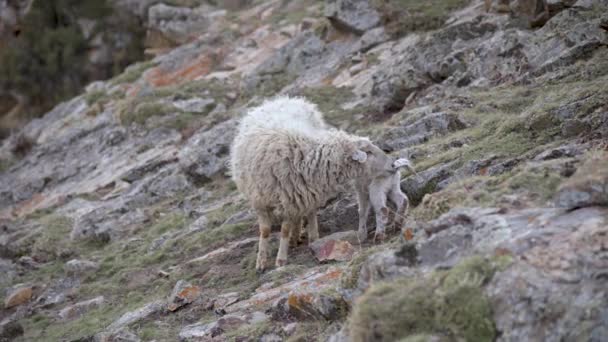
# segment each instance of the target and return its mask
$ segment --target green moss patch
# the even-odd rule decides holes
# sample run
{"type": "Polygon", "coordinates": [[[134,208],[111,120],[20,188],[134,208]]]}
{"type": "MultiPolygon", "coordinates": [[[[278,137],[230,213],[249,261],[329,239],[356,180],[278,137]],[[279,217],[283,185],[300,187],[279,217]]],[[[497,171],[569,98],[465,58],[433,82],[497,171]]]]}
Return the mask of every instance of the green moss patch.
{"type": "Polygon", "coordinates": [[[404,35],[410,32],[427,31],[437,29],[444,25],[450,13],[467,5],[471,1],[467,0],[434,0],[426,1],[404,0],[373,0],[372,4],[380,13],[388,33],[396,37],[404,35]]]}
{"type": "Polygon", "coordinates": [[[498,262],[480,257],[472,257],[463,261],[449,271],[436,271],[425,278],[403,279],[374,285],[357,301],[349,322],[350,334],[353,341],[393,341],[419,334],[446,335],[455,340],[478,341],[493,341],[497,333],[492,317],[490,303],[483,293],[482,287],[490,281],[499,267],[498,262]]]}

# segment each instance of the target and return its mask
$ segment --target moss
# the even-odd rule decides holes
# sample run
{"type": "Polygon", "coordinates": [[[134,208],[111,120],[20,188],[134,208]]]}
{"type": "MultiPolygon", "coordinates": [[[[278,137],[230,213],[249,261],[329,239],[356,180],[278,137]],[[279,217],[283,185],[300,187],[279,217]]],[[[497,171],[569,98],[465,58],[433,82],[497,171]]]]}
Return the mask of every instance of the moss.
{"type": "Polygon", "coordinates": [[[347,289],[354,288],[356,287],[359,277],[362,265],[367,259],[371,255],[387,248],[387,246],[375,246],[362,250],[355,254],[351,260],[348,264],[340,279],[340,286],[347,289]]]}
{"type": "Polygon", "coordinates": [[[496,331],[492,316],[490,304],[483,294],[482,288],[493,276],[497,268],[495,261],[479,257],[472,257],[463,261],[448,271],[436,271],[424,278],[410,278],[375,284],[359,299],[354,308],[349,323],[350,335],[354,341],[392,341],[418,334],[447,334],[455,339],[462,339],[468,341],[492,341],[496,336],[496,331]]]}
{"type": "Polygon", "coordinates": [[[140,78],[146,70],[156,66],[158,63],[151,61],[147,61],[145,62],[141,62],[130,66],[121,74],[110,80],[110,85],[116,85],[126,83],[130,83],[134,82],[140,78]]]}
{"type": "Polygon", "coordinates": [[[432,0],[423,2],[411,0],[375,0],[371,3],[380,13],[388,33],[396,37],[404,35],[410,32],[425,31],[433,30],[441,27],[447,19],[449,14],[453,11],[463,7],[469,3],[469,0],[432,0]]]}
{"type": "Polygon", "coordinates": [[[41,231],[39,236],[34,243],[32,247],[32,251],[35,256],[41,260],[47,261],[59,258],[66,258],[70,256],[72,252],[71,244],[69,238],[72,228],[72,221],[66,217],[52,214],[43,217],[39,220],[41,225],[41,231]]]}
{"type": "Polygon", "coordinates": [[[0,159],[0,173],[1,173],[8,170],[13,164],[14,166],[14,160],[10,159],[0,159]]]}
{"type": "Polygon", "coordinates": [[[292,336],[287,339],[286,338],[286,342],[301,342],[320,341],[324,340],[323,337],[325,331],[328,327],[328,323],[323,321],[316,321],[314,322],[303,322],[298,324],[295,331],[292,336]]]}
{"type": "Polygon", "coordinates": [[[242,326],[237,329],[228,331],[222,335],[222,339],[226,341],[242,341],[245,336],[247,340],[254,341],[260,340],[263,335],[271,333],[278,329],[273,326],[270,321],[264,321],[256,323],[242,326]]]}

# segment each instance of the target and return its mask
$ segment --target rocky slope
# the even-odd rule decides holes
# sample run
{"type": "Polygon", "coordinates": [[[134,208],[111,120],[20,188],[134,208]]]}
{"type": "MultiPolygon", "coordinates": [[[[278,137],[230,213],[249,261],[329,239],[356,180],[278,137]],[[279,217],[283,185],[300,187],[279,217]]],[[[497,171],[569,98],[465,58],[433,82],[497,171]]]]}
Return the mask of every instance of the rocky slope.
{"type": "Polygon", "coordinates": [[[204,4],[176,1],[150,7],[149,14],[159,25],[150,39],[167,44],[155,59],[131,66],[112,80],[90,84],[84,94],[61,104],[4,141],[0,151],[0,284],[5,300],[0,316],[0,339],[22,341],[448,341],[604,341],[608,339],[608,151],[608,3],[604,1],[426,1],[290,1],[268,0],[204,4]],[[321,241],[291,249],[289,265],[257,276],[254,269],[257,243],[255,218],[229,178],[226,162],[236,123],[246,108],[278,93],[304,96],[319,105],[332,125],[369,137],[391,153],[412,158],[421,177],[403,174],[402,187],[414,204],[403,227],[394,227],[389,242],[359,244],[355,238],[356,204],[351,194],[341,194],[320,212],[321,241]]]}

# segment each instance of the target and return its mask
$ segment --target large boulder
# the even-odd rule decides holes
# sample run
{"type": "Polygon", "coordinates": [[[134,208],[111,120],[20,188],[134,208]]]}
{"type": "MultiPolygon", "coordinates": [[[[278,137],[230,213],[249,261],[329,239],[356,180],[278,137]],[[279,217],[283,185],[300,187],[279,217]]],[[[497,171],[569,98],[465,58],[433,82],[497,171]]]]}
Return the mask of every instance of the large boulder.
{"type": "Polygon", "coordinates": [[[204,5],[193,9],[189,8],[171,6],[162,3],[152,6],[148,10],[148,44],[154,47],[162,47],[163,42],[169,45],[179,45],[193,40],[213,26],[217,26],[219,20],[226,14],[226,10],[215,10],[212,6],[204,5]]]}
{"type": "Polygon", "coordinates": [[[360,34],[381,24],[381,17],[371,3],[371,1],[365,0],[333,0],[327,2],[325,5],[325,16],[330,19],[333,24],[339,28],[348,30],[360,34]]]}
{"type": "Polygon", "coordinates": [[[215,126],[208,130],[201,131],[191,137],[187,143],[180,151],[178,156],[180,165],[184,172],[190,176],[197,182],[204,183],[221,174],[227,170],[227,163],[230,149],[230,145],[236,134],[237,120],[229,120],[215,126]]]}

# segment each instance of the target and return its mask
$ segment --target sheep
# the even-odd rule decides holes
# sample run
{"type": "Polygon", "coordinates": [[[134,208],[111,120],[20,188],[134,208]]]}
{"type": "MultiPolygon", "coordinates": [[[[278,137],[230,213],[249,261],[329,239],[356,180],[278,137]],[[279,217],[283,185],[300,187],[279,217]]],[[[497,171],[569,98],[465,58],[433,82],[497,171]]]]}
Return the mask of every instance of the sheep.
{"type": "Polygon", "coordinates": [[[415,173],[410,161],[404,157],[394,162],[395,173],[388,175],[382,174],[372,178],[364,177],[357,178],[354,183],[358,202],[358,211],[359,217],[358,236],[360,241],[365,241],[367,238],[367,219],[371,208],[374,208],[376,220],[376,228],[374,236],[374,240],[383,240],[385,236],[385,225],[389,222],[388,211],[386,204],[387,197],[395,204],[396,208],[393,221],[397,227],[401,226],[403,219],[407,212],[409,205],[409,201],[406,195],[402,191],[400,187],[400,175],[399,168],[404,167],[415,173]]]}
{"type": "Polygon", "coordinates": [[[289,242],[297,239],[304,219],[308,222],[308,234],[309,244],[318,238],[317,210],[354,179],[361,177],[372,179],[374,175],[390,175],[395,173],[394,158],[389,156],[367,139],[334,129],[328,129],[315,105],[303,99],[286,97],[281,97],[264,102],[261,106],[251,109],[239,125],[238,131],[231,147],[230,165],[233,179],[238,189],[249,201],[257,216],[260,232],[256,269],[263,272],[268,266],[267,257],[270,231],[273,218],[281,221],[280,243],[275,265],[279,267],[286,264],[289,242]]]}

